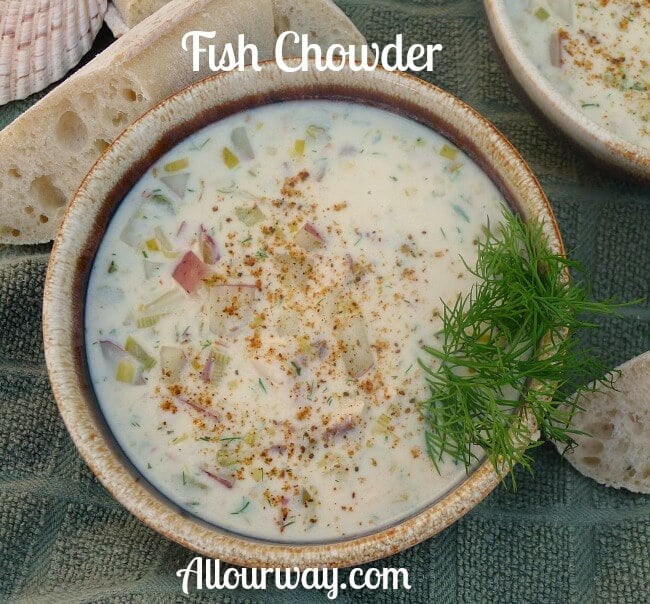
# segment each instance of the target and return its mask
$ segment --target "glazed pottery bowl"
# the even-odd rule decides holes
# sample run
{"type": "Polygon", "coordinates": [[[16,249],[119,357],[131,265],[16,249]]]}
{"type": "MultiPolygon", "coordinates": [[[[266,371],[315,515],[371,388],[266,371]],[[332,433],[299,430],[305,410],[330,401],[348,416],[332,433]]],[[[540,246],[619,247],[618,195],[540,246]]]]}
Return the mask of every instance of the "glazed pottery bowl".
{"type": "Polygon", "coordinates": [[[614,172],[632,176],[645,181],[650,179],[650,149],[627,141],[589,118],[575,105],[562,95],[559,91],[541,72],[529,57],[514,28],[508,12],[506,0],[484,0],[489,26],[498,50],[517,84],[548,120],[600,163],[610,166],[614,172]]]}
{"type": "Polygon", "coordinates": [[[535,177],[511,144],[483,117],[451,95],[411,76],[380,70],[364,73],[324,71],[286,73],[270,61],[258,72],[249,70],[220,74],[189,87],[153,108],[123,133],[92,168],[67,211],[54,245],[47,273],[44,302],[44,336],[46,359],[53,391],[63,419],[81,455],[111,494],[138,518],[162,534],[205,555],[245,566],[287,567],[347,566],[385,557],[420,542],[446,528],[483,499],[500,481],[492,466],[484,461],[425,509],[418,509],[398,524],[356,537],[316,543],[275,543],[234,534],[202,520],[175,505],[154,488],[133,466],[112,436],[94,396],[89,377],[84,344],[85,294],[91,269],[100,241],[117,206],[146,170],[168,150],[200,128],[238,112],[268,103],[302,99],[324,99],[343,100],[384,108],[418,121],[443,135],[469,155],[496,184],[512,208],[525,219],[543,220],[551,248],[562,254],[563,246],[553,212],[535,177]]]}

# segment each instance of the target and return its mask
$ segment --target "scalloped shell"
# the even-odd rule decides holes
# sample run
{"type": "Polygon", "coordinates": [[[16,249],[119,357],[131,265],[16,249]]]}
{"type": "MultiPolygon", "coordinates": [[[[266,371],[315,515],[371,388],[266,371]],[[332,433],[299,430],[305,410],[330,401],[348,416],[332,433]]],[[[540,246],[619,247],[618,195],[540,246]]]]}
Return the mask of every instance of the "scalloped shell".
{"type": "Polygon", "coordinates": [[[0,0],[0,104],[25,97],[44,88],[51,83],[60,79],[73,67],[90,48],[96,35],[102,24],[107,4],[107,0],[0,0]]]}

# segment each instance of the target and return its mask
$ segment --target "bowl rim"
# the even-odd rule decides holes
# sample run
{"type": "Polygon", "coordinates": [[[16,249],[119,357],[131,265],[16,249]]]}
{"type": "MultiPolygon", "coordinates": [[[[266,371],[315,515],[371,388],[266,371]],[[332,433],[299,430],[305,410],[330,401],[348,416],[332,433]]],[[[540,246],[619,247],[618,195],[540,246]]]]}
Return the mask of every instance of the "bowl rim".
{"type": "Polygon", "coordinates": [[[528,97],[542,112],[549,121],[580,146],[597,159],[632,176],[645,180],[650,180],[650,149],[628,141],[592,120],[561,94],[532,62],[520,41],[509,17],[505,0],[483,0],[489,26],[494,40],[512,75],[528,97]]]}
{"type": "MultiPolygon", "coordinates": [[[[201,554],[243,566],[262,567],[346,567],[379,559],[406,549],[442,531],[474,507],[500,483],[500,476],[486,459],[465,480],[423,510],[387,528],[355,538],[320,544],[273,543],[241,537],[179,514],[144,485],[105,435],[85,373],[84,328],[85,283],[101,238],[95,231],[108,223],[115,207],[147,167],[183,138],[218,118],[258,105],[303,98],[327,98],[375,104],[424,123],[453,142],[473,158],[499,188],[511,206],[526,219],[541,218],[552,249],[564,254],[564,246],[553,211],[536,177],[510,142],[484,117],[451,94],[411,75],[379,69],[371,72],[352,73],[347,67],[339,71],[315,71],[312,64],[307,72],[286,73],[273,61],[261,63],[259,73],[249,70],[220,73],[191,85],[157,104],[126,129],[100,157],[84,179],[65,212],[52,249],[45,282],[43,308],[43,333],[46,363],[54,397],[69,434],[85,462],[108,491],[137,518],[162,535],[201,554]]],[[[528,423],[531,435],[536,427],[530,417],[528,423]]]]}

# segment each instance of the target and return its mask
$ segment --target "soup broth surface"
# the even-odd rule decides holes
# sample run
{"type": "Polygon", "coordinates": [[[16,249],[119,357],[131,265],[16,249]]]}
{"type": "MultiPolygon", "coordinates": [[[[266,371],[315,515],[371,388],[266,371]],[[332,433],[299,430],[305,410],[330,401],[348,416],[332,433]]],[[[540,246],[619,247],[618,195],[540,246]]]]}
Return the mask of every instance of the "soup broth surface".
{"type": "Polygon", "coordinates": [[[430,362],[421,345],[437,345],[441,311],[475,283],[462,261],[473,264],[484,225],[498,223],[505,201],[487,176],[463,153],[430,129],[390,112],[353,103],[307,100],[264,106],[229,117],[192,135],[157,161],[128,194],[113,217],[96,256],[87,292],[85,336],[90,375],[102,410],[119,444],[144,476],[179,506],[218,526],[255,538],[303,542],[351,537],[389,525],[429,505],[465,476],[465,468],[443,459],[438,474],[428,456],[417,402],[427,399],[427,382],[418,361],[430,362]]]}
{"type": "Polygon", "coordinates": [[[627,0],[518,0],[506,3],[514,28],[531,60],[558,91],[594,122],[627,141],[650,149],[650,1],[631,2],[627,0]]]}

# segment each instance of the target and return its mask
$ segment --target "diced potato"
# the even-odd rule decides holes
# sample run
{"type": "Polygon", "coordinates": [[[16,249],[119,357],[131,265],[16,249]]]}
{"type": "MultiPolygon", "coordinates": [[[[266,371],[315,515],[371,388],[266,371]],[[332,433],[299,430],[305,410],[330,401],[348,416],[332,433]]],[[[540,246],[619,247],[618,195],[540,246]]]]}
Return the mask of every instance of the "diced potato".
{"type": "Polygon", "coordinates": [[[235,213],[239,220],[247,226],[252,226],[266,219],[266,216],[256,203],[251,207],[239,207],[235,208],[235,213]]]}
{"type": "Polygon", "coordinates": [[[247,284],[215,284],[210,289],[209,297],[210,305],[209,311],[210,315],[209,328],[212,333],[219,336],[226,336],[238,329],[248,321],[254,309],[254,303],[256,299],[256,286],[247,284]]]}
{"type": "Polygon", "coordinates": [[[168,176],[161,177],[160,180],[162,182],[181,199],[184,198],[187,191],[187,185],[189,178],[189,173],[180,173],[178,174],[172,174],[168,176]]]}
{"type": "Polygon", "coordinates": [[[231,140],[237,151],[247,159],[254,159],[255,155],[253,150],[245,128],[241,126],[233,129],[231,136],[231,140]]]}
{"type": "Polygon", "coordinates": [[[455,160],[458,154],[458,149],[446,143],[444,143],[439,153],[441,156],[452,161],[455,160]]]}
{"type": "Polygon", "coordinates": [[[305,223],[296,234],[294,238],[295,243],[306,251],[312,251],[322,247],[325,245],[325,241],[323,237],[311,223],[305,223]]]}
{"type": "Polygon", "coordinates": [[[174,383],[179,382],[182,369],[185,364],[185,357],[183,352],[179,347],[165,346],[160,347],[161,373],[161,378],[167,383],[174,383]]]}
{"type": "Polygon", "coordinates": [[[335,331],[344,363],[349,374],[352,378],[357,379],[371,369],[374,364],[374,356],[368,338],[365,322],[358,306],[349,296],[341,294],[334,305],[334,321],[335,331]]]}
{"type": "Polygon", "coordinates": [[[313,274],[313,265],[310,259],[306,255],[298,256],[287,254],[278,254],[274,256],[274,262],[279,273],[279,279],[285,287],[302,287],[313,274]]]}

